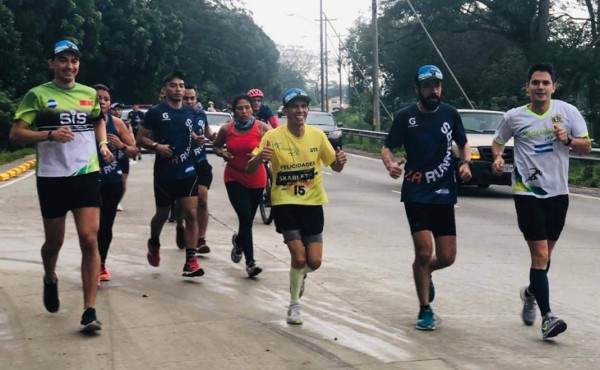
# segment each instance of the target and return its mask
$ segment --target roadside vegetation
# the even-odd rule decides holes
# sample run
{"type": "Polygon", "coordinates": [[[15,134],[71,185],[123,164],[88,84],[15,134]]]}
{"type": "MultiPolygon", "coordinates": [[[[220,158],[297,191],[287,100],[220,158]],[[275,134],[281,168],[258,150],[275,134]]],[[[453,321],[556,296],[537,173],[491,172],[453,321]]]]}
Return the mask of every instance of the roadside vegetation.
{"type": "Polygon", "coordinates": [[[20,149],[15,151],[9,152],[0,152],[0,165],[1,165],[15,161],[24,157],[35,153],[37,151],[33,148],[23,148],[25,149],[20,149]]]}

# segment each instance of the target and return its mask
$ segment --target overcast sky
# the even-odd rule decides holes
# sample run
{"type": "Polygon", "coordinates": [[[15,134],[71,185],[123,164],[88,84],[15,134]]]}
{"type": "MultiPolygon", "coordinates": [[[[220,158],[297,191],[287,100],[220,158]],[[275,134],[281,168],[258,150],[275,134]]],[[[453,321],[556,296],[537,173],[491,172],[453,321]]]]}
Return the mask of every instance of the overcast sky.
{"type": "MultiPolygon", "coordinates": [[[[319,40],[319,12],[320,0],[244,0],[253,15],[254,20],[277,45],[286,46],[302,46],[312,50],[318,51],[320,47],[319,40]]],[[[330,19],[334,29],[342,36],[349,34],[346,30],[352,26],[355,20],[362,16],[370,20],[372,0],[323,0],[323,13],[330,19]]],[[[330,27],[328,31],[329,39],[334,40],[337,48],[337,41],[330,27]]]]}

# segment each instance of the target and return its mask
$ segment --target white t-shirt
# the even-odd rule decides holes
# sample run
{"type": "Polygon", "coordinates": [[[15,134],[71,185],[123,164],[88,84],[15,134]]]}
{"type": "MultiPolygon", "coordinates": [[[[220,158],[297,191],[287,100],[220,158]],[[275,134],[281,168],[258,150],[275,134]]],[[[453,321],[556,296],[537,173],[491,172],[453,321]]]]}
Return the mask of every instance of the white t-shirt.
{"type": "Polygon", "coordinates": [[[568,194],[569,147],[564,145],[556,136],[554,130],[554,125],[562,125],[570,136],[578,138],[587,137],[588,133],[585,121],[579,111],[572,105],[559,100],[552,100],[549,110],[542,115],[538,115],[525,106],[518,107],[506,112],[502,121],[495,132],[494,139],[497,144],[505,144],[510,138],[514,136],[514,154],[515,168],[512,174],[512,181],[514,194],[535,196],[539,198],[545,198],[560,195],[568,194]]]}

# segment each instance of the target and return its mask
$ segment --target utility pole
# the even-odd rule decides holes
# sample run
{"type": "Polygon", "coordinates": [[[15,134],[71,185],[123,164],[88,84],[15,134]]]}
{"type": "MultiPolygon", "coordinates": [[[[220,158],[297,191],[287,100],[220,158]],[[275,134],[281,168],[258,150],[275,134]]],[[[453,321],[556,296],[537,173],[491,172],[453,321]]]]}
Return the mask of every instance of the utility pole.
{"type": "Polygon", "coordinates": [[[342,100],[343,102],[342,95],[343,91],[342,86],[342,54],[341,56],[342,49],[341,42],[341,38],[338,38],[338,43],[339,41],[338,48],[338,63],[339,83],[339,108],[342,109],[342,100]]]}
{"type": "Polygon", "coordinates": [[[379,97],[380,92],[379,81],[379,69],[378,46],[378,36],[377,13],[377,0],[372,0],[372,24],[374,41],[373,58],[373,125],[375,131],[381,131],[380,122],[379,97]]]}
{"type": "MultiPolygon", "coordinates": [[[[323,111],[329,112],[329,101],[328,88],[329,84],[328,79],[328,50],[327,27],[327,23],[325,23],[324,26],[324,54],[325,76],[325,110],[323,111]]],[[[325,22],[327,22],[327,18],[324,14],[325,22]]]]}
{"type": "Polygon", "coordinates": [[[324,91],[325,87],[324,70],[324,44],[323,29],[324,25],[323,20],[323,0],[320,0],[320,61],[321,83],[321,89],[320,93],[321,109],[323,111],[325,110],[325,106],[324,91]]]}

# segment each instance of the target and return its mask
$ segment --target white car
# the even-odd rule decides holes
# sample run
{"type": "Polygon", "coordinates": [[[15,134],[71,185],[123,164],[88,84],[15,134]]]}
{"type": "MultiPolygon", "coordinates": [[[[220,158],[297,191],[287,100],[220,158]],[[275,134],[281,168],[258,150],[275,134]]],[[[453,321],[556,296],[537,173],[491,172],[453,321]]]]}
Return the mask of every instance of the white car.
{"type": "MultiPolygon", "coordinates": [[[[227,123],[232,121],[232,117],[230,113],[224,112],[211,112],[205,111],[210,128],[213,133],[218,133],[221,126],[227,123]]],[[[212,152],[212,141],[207,139],[205,146],[207,152],[212,152]]]]}
{"type": "MultiPolygon", "coordinates": [[[[512,139],[506,144],[503,156],[505,163],[504,173],[499,176],[493,174],[491,168],[493,161],[492,149],[491,147],[495,130],[503,118],[504,112],[498,111],[464,109],[457,109],[460,114],[471,150],[471,157],[472,163],[471,167],[472,179],[468,182],[461,185],[475,185],[481,188],[486,188],[493,184],[498,185],[511,185],[511,174],[514,168],[513,143],[512,139]]],[[[455,153],[455,158],[458,159],[458,152],[456,148],[455,153]]]]}

